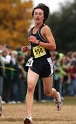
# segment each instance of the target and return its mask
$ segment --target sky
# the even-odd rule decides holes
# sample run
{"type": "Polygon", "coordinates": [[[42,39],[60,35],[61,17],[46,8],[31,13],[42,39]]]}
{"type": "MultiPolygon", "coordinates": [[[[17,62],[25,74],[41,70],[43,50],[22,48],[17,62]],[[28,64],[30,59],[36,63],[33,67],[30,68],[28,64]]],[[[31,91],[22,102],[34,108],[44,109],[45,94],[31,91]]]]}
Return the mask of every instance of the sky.
{"type": "MultiPolygon", "coordinates": [[[[32,0],[34,4],[35,7],[38,3],[43,3],[47,5],[50,9],[51,14],[52,13],[60,9],[60,4],[59,6],[60,3],[65,4],[66,1],[73,2],[75,0],[32,0]]],[[[27,0],[21,0],[24,1],[29,1],[27,0]]]]}
{"type": "Polygon", "coordinates": [[[34,4],[35,7],[38,3],[43,3],[47,5],[48,7],[49,5],[50,11],[51,13],[56,11],[60,9],[60,4],[59,6],[60,3],[65,4],[66,1],[73,2],[73,0],[33,0],[34,4]]]}

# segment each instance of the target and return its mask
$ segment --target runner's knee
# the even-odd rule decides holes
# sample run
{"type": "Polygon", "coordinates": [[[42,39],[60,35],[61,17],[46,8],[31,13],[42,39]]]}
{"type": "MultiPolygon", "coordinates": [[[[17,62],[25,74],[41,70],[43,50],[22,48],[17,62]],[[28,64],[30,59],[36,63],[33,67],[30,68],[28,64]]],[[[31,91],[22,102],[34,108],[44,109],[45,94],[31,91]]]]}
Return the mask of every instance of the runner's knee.
{"type": "Polygon", "coordinates": [[[34,93],[34,86],[32,85],[28,85],[28,87],[27,91],[30,93],[34,93]]]}

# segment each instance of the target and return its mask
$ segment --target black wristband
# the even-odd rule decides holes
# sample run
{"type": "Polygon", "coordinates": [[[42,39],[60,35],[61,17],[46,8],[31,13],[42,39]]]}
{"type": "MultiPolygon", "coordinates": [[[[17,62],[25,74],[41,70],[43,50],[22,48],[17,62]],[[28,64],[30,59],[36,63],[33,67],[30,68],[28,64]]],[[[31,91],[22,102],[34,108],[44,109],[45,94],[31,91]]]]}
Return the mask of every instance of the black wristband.
{"type": "Polygon", "coordinates": [[[39,39],[38,44],[39,46],[40,41],[39,39]]]}

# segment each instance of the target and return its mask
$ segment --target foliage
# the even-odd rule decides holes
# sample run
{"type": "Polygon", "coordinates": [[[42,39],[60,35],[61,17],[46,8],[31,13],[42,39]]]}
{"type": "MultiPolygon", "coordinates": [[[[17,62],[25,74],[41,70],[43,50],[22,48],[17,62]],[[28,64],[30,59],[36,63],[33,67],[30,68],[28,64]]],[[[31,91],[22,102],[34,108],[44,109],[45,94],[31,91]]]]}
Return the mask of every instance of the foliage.
{"type": "Polygon", "coordinates": [[[31,0],[26,1],[23,3],[19,0],[0,0],[0,44],[8,44],[15,48],[16,47],[20,47],[22,45],[26,45],[28,44],[27,37],[27,30],[31,24],[32,22],[31,10],[33,6],[33,4],[31,0]]]}
{"type": "Polygon", "coordinates": [[[46,23],[51,29],[53,33],[57,46],[57,51],[61,52],[65,52],[64,53],[68,51],[75,51],[76,49],[76,0],[74,0],[74,2],[72,3],[68,2],[67,1],[64,5],[60,4],[60,8],[62,8],[57,12],[55,12],[51,14],[50,15],[46,23]]]}

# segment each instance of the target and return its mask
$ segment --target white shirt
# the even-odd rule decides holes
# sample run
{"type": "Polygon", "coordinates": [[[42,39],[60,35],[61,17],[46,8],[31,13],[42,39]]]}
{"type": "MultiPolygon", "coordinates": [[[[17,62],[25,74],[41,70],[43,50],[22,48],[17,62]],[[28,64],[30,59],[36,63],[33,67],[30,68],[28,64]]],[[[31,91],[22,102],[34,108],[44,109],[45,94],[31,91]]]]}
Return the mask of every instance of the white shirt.
{"type": "Polygon", "coordinates": [[[11,60],[11,56],[10,55],[6,55],[6,57],[3,57],[2,55],[2,59],[4,63],[5,64],[9,64],[11,60]]]}

